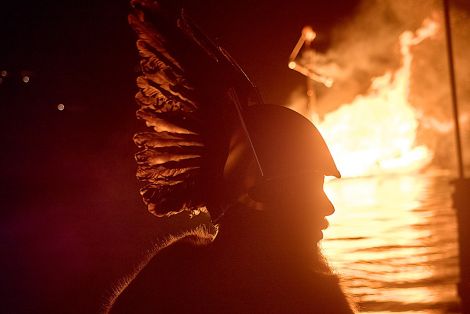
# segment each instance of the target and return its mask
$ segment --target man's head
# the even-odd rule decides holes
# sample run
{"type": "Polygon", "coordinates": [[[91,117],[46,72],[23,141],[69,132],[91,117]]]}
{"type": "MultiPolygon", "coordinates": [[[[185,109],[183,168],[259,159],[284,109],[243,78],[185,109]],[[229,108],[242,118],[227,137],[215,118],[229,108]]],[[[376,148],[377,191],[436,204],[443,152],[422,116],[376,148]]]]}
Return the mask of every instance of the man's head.
{"type": "Polygon", "coordinates": [[[241,126],[232,136],[229,153],[224,171],[225,183],[229,198],[233,200],[242,200],[249,206],[264,210],[273,222],[278,224],[276,228],[294,241],[306,241],[310,244],[321,239],[322,235],[321,230],[327,227],[327,221],[323,218],[334,213],[334,208],[323,191],[323,181],[325,175],[341,176],[323,139],[318,131],[311,122],[299,114],[285,107],[270,105],[258,105],[248,107],[244,115],[249,137],[241,126]]]}

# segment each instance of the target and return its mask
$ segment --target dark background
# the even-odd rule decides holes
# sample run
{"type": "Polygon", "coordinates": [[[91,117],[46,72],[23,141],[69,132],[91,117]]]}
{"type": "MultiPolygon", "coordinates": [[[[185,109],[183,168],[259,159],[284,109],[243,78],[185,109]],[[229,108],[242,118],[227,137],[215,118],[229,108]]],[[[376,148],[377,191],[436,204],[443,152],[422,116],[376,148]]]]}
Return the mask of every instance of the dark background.
{"type": "MultiPolygon", "coordinates": [[[[145,209],[138,193],[133,156],[136,150],[131,136],[142,125],[135,118],[136,106],[133,99],[138,66],[134,35],[127,24],[128,3],[124,1],[13,1],[2,4],[0,11],[0,70],[9,71],[0,84],[1,177],[0,202],[1,295],[0,313],[95,313],[116,280],[132,268],[164,231],[145,209]],[[65,111],[56,110],[59,103],[65,104],[65,111]],[[21,82],[25,74],[31,78],[28,83],[21,82]]],[[[310,24],[321,34],[317,49],[328,48],[328,29],[352,16],[358,1],[288,1],[280,3],[273,1],[212,1],[187,1],[188,12],[214,37],[224,45],[254,79],[266,101],[272,103],[283,103],[292,89],[304,83],[304,78],[287,68],[287,59],[305,24],[310,24]]]]}

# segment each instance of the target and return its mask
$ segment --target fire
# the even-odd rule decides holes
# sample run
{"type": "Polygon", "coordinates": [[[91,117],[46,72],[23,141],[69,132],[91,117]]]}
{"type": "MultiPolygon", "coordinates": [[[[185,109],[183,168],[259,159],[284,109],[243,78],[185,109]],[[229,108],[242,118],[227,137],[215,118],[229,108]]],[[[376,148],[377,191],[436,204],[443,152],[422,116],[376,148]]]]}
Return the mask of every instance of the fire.
{"type": "Polygon", "coordinates": [[[374,78],[370,87],[366,94],[357,96],[351,103],[342,105],[335,111],[326,114],[318,126],[330,147],[332,153],[343,176],[351,177],[371,175],[383,173],[400,173],[420,170],[429,165],[433,157],[433,153],[426,145],[416,145],[416,134],[418,126],[418,114],[409,100],[411,69],[413,58],[411,47],[417,45],[437,32],[438,26],[436,22],[427,18],[416,32],[406,31],[399,36],[401,59],[401,66],[394,72],[390,71],[379,77],[374,78]]]}

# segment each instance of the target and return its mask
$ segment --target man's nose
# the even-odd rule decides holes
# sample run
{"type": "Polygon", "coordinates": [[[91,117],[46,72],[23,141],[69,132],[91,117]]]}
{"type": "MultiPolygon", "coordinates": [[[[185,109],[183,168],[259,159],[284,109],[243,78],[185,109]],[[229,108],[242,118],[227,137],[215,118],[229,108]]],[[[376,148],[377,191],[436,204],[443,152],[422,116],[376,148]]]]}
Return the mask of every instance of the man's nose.
{"type": "Polygon", "coordinates": [[[334,206],[328,197],[325,193],[323,193],[324,197],[324,203],[322,207],[322,213],[324,216],[328,216],[332,215],[335,211],[335,207],[334,206]]]}

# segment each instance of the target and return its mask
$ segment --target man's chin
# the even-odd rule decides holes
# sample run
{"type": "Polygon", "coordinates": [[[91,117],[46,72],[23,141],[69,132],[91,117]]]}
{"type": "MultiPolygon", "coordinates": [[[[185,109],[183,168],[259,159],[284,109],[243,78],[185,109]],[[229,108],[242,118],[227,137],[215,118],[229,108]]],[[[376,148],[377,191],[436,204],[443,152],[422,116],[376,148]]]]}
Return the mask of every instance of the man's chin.
{"type": "Polygon", "coordinates": [[[316,230],[313,236],[313,239],[312,240],[316,243],[317,243],[322,240],[324,235],[323,234],[323,230],[316,230]]]}

